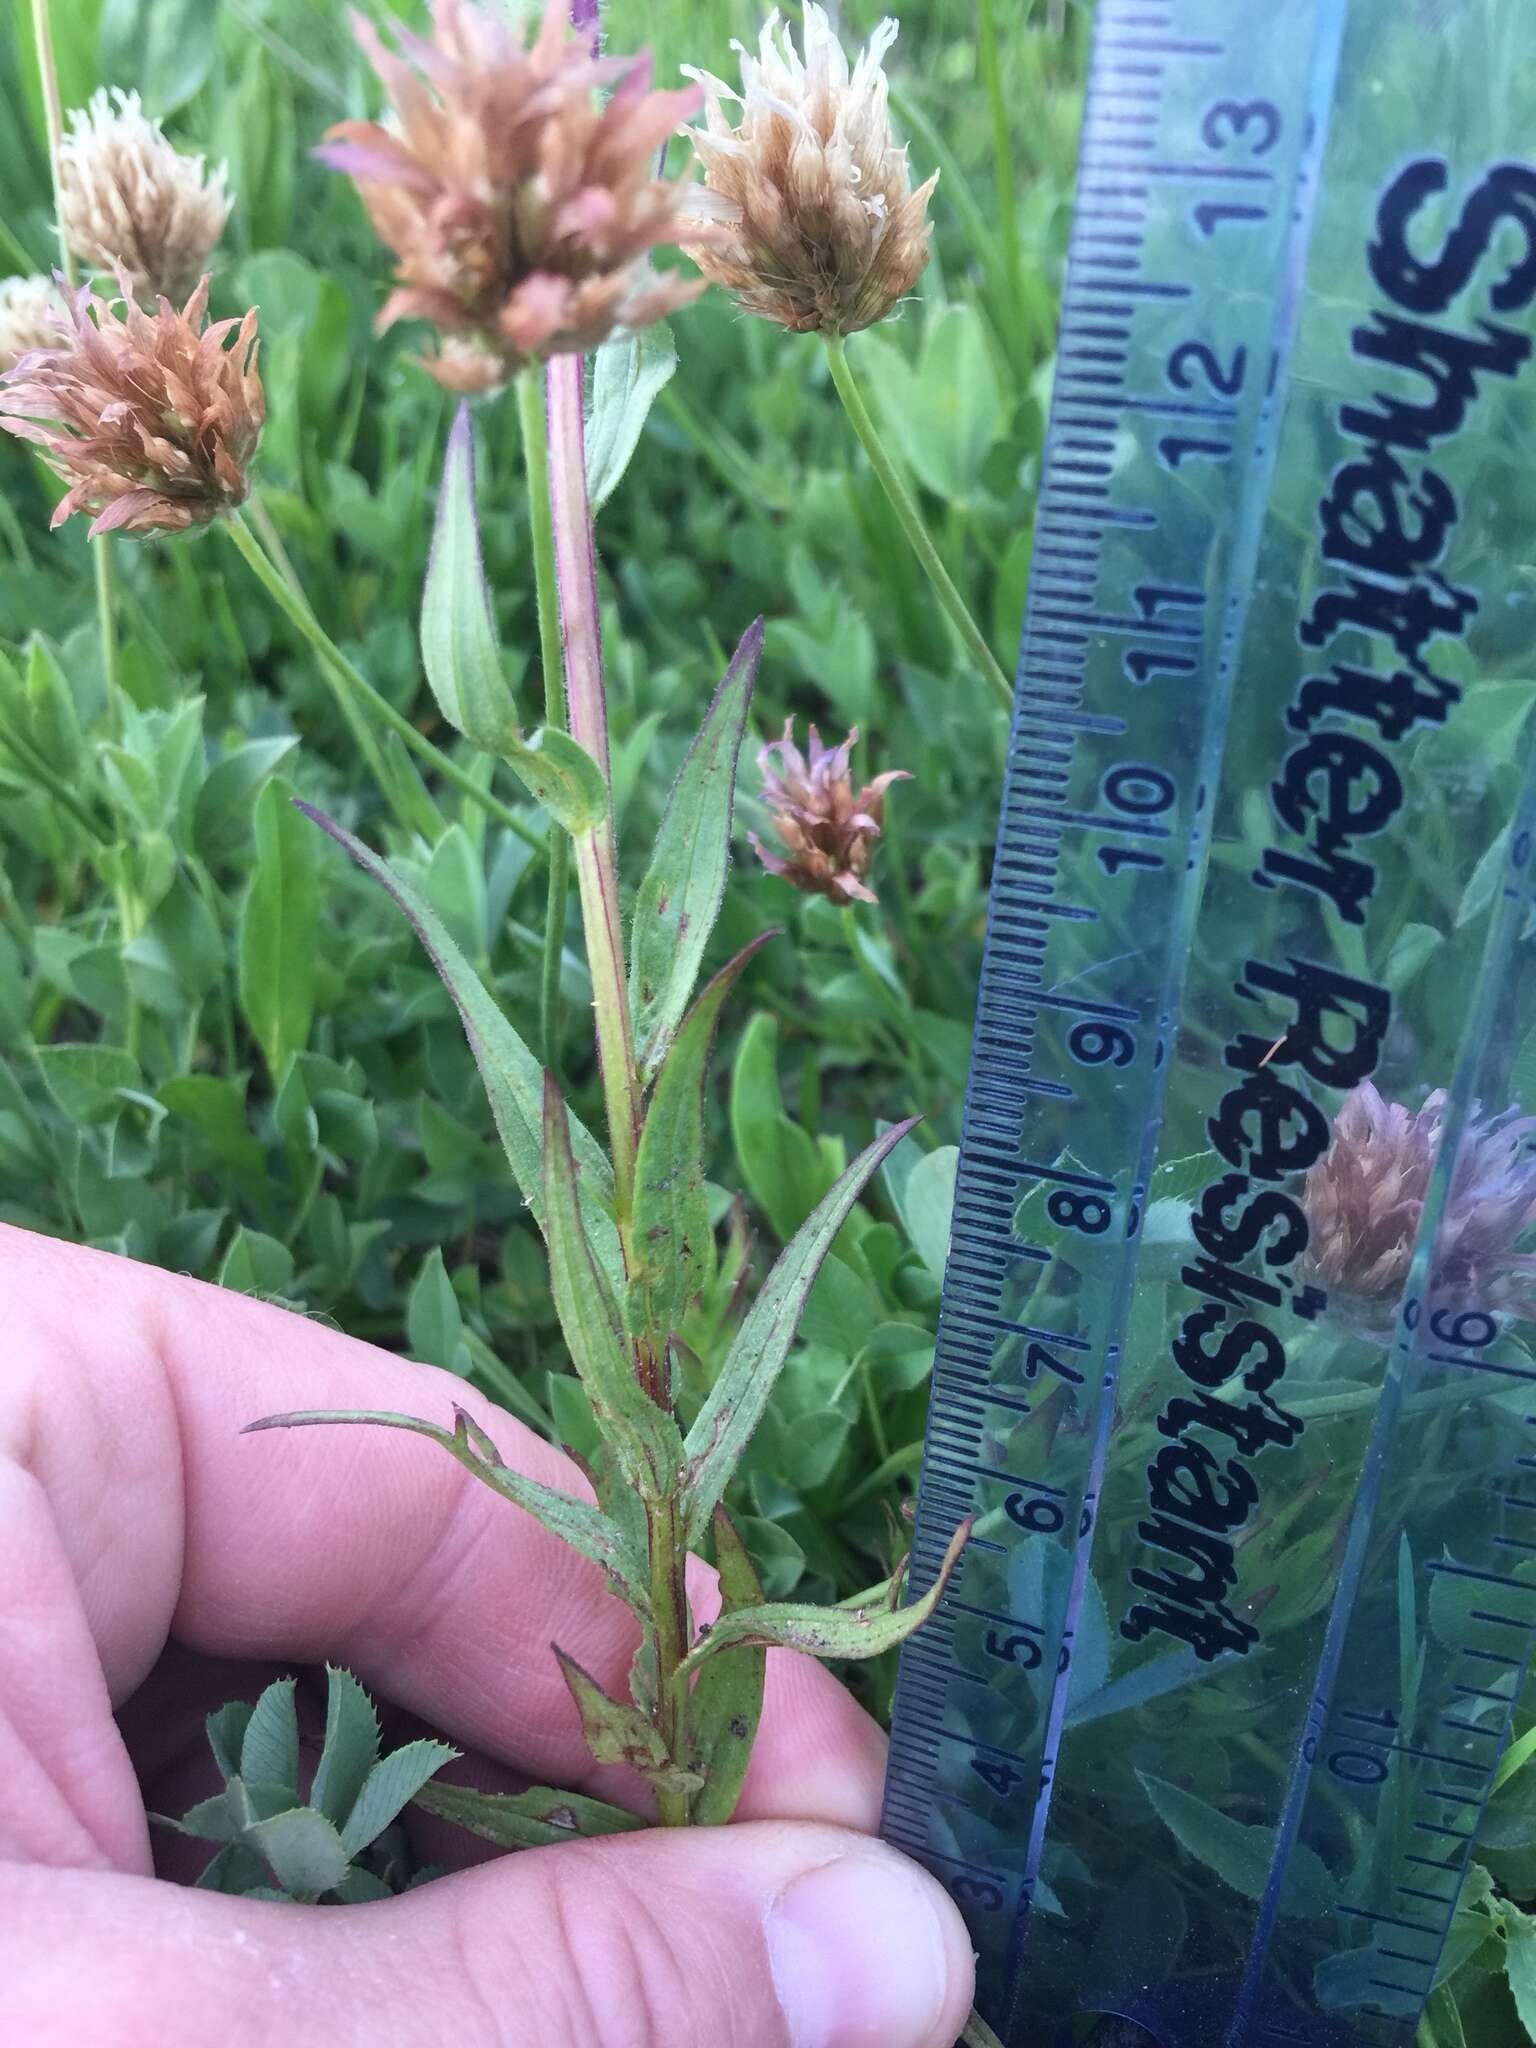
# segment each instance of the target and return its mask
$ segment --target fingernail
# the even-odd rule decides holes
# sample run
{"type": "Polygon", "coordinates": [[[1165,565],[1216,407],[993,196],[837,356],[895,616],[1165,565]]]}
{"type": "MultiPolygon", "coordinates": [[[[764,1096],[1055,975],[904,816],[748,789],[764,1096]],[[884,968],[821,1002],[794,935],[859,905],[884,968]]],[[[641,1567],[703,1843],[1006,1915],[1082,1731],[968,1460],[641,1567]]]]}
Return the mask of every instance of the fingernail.
{"type": "Polygon", "coordinates": [[[792,1879],[770,1910],[766,1930],[773,1979],[794,2048],[928,2048],[947,2001],[950,1946],[931,1878],[892,1852],[873,1850],[844,1857],[792,1879]]]}

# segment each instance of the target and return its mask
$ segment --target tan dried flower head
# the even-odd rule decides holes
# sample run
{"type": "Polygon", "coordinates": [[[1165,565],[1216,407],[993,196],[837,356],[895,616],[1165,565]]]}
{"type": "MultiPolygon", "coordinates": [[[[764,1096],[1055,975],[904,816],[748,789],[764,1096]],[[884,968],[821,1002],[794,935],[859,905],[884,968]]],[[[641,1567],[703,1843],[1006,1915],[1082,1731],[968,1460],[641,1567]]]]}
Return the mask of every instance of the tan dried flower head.
{"type": "Polygon", "coordinates": [[[13,368],[22,357],[35,350],[57,346],[60,338],[59,324],[63,316],[63,301],[52,279],[42,275],[8,277],[0,281],[0,374],[13,368]]]}
{"type": "Polygon", "coordinates": [[[398,285],[379,314],[380,329],[406,317],[432,321],[444,338],[441,353],[424,365],[447,389],[467,393],[494,389],[530,360],[592,348],[618,329],[643,328],[698,296],[703,280],[655,276],[645,259],[653,246],[678,239],[678,210],[686,185],[653,176],[657,148],[702,102],[698,91],[651,92],[651,58],[603,59],[569,28],[565,0],[550,0],[530,46],[519,25],[472,0],[434,0],[431,42],[396,27],[391,52],[368,22],[354,14],[354,30],[392,101],[389,123],[347,122],[332,129],[317,155],[354,179],[378,235],[396,253],[398,285]],[[597,105],[595,88],[616,81],[606,105],[597,105]]]}
{"type": "Polygon", "coordinates": [[[747,836],[765,868],[804,892],[824,895],[835,904],[878,900],[864,879],[869,869],[873,846],[883,827],[884,792],[895,780],[910,779],[906,771],[886,771],[854,794],[849,773],[849,754],[859,735],[856,727],[837,748],[823,747],[816,726],[809,727],[810,755],[808,762],[793,741],[793,719],[787,720],[782,738],[759,749],[758,760],[763,776],[761,797],[773,812],[775,829],[788,858],[767,851],[754,833],[747,836]]]}
{"type": "Polygon", "coordinates": [[[183,300],[196,284],[225,226],[232,202],[224,165],[207,172],[203,156],[183,156],[166,139],[159,123],[145,116],[137,92],[97,90],[86,109],[73,111],[59,151],[60,229],[73,253],[91,269],[113,276],[125,271],[135,294],[183,300]]]}
{"type": "Polygon", "coordinates": [[[912,288],[928,261],[930,228],[925,213],[938,173],[913,192],[905,149],[892,144],[883,58],[899,31],[894,19],[883,20],[852,69],[821,5],[806,0],[802,58],[775,11],[764,28],[755,60],[741,47],[742,88],[739,93],[716,77],[689,69],[707,91],[707,128],[694,134],[708,188],[694,201],[700,217],[723,229],[723,241],[698,248],[697,259],[707,278],[728,288],[746,310],[792,330],[846,335],[878,322],[912,288]],[[733,128],[722,106],[727,99],[741,104],[741,124],[733,128]]]}
{"type": "Polygon", "coordinates": [[[257,370],[256,311],[204,328],[209,280],[205,277],[180,312],[162,297],[154,315],[140,310],[123,275],[117,300],[83,288],[73,295],[62,321],[62,344],[28,356],[0,381],[0,428],[41,447],[51,467],[70,487],[53,514],[54,527],[82,509],[94,514],[91,535],[115,529],[137,534],[179,531],[204,524],[240,505],[248,493],[248,471],[264,418],[264,398],[257,370]]]}
{"type": "MultiPolygon", "coordinates": [[[[1370,1082],[1354,1089],[1337,1112],[1330,1149],[1306,1177],[1304,1203],[1311,1232],[1308,1260],[1311,1271],[1325,1286],[1366,1301],[1395,1302],[1408,1278],[1419,1221],[1442,1132],[1445,1092],[1433,1091],[1418,1112],[1385,1100],[1370,1082]]],[[[1536,1158],[1529,1147],[1536,1121],[1508,1110],[1488,1117],[1475,1113],[1468,1119],[1438,1233],[1432,1287],[1438,1296],[1490,1308],[1536,1312],[1536,1255],[1516,1252],[1517,1242],[1536,1221],[1536,1158]]]]}

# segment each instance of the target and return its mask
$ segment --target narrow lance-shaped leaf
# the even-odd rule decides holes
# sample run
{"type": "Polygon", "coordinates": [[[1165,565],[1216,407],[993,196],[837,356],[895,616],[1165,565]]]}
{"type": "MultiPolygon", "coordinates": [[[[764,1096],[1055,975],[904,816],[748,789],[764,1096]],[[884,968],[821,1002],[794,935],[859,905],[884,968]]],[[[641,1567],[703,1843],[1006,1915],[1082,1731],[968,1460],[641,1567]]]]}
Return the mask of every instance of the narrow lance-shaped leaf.
{"type": "Polygon", "coordinates": [[[308,1037],[314,1006],[315,943],[319,914],[319,892],[312,842],[293,818],[286,785],[274,779],[261,790],[254,808],[256,859],[252,880],[240,916],[238,971],[239,1005],[275,1079],[281,1079],[292,1054],[302,1049],[308,1037]]]}
{"type": "Polygon", "coordinates": [[[658,1075],[647,1112],[637,1154],[633,1238],[635,1261],[626,1295],[626,1320],[630,1329],[664,1347],[688,1303],[704,1283],[711,1232],[704,1171],[703,1094],[707,1062],[720,1007],[750,958],[775,933],[769,931],[741,950],[708,984],[686,1018],[658,1075]]]}
{"type": "Polygon", "coordinates": [[[461,405],[448,440],[421,611],[420,642],[426,676],[442,713],[454,727],[481,748],[506,760],[531,792],[570,833],[582,832],[599,822],[607,809],[607,789],[599,765],[567,734],[550,729],[526,741],[520,733],[514,696],[507,678],[483,566],[477,518],[473,435],[467,406],[461,405]]]}
{"type": "Polygon", "coordinates": [[[241,1747],[240,1776],[247,1781],[282,1786],[296,1798],[299,1751],[294,1678],[275,1681],[262,1692],[246,1727],[241,1747]]]}
{"type": "Polygon", "coordinates": [[[404,1745],[374,1765],[341,1829],[341,1839],[349,1857],[358,1855],[384,1831],[433,1774],[462,1753],[447,1744],[433,1739],[418,1739],[404,1745]]]}
{"type": "Polygon", "coordinates": [[[548,1846],[571,1840],[638,1830],[648,1824],[640,1817],[587,1796],[550,1788],[535,1788],[519,1794],[492,1794],[453,1784],[430,1782],[414,1795],[412,1804],[509,1850],[548,1846]]]}
{"type": "Polygon", "coordinates": [[[551,1646],[579,1712],[588,1749],[597,1763],[626,1765],[658,1789],[673,1789],[686,1794],[699,1789],[699,1776],[675,1766],[657,1727],[630,1703],[613,1700],[587,1672],[557,1645],[551,1646]]]}
{"type": "Polygon", "coordinates": [[[420,1419],[385,1411],[310,1411],[275,1414],[246,1425],[242,1433],[325,1424],[360,1424],[399,1428],[420,1434],[441,1445],[478,1479],[537,1519],[547,1529],[606,1572],[620,1596],[638,1613],[648,1608],[648,1560],[636,1554],[619,1527],[599,1509],[531,1479],[501,1463],[489,1438],[456,1406],[456,1429],[452,1432],[420,1419]]]}
{"type": "Polygon", "coordinates": [[[717,1380],[688,1434],[684,1449],[690,1467],[686,1490],[688,1543],[701,1542],[731,1474],[766,1409],[820,1265],[871,1175],[918,1120],[911,1118],[886,1130],[849,1166],[783,1250],[737,1332],[717,1380]]]}
{"type": "MultiPolygon", "coordinates": [[[[543,1217],[542,1069],[430,906],[378,856],[320,811],[300,801],[296,807],[337,842],[368,875],[385,889],[415,931],[455,1004],[483,1080],[506,1155],[525,1202],[541,1225],[543,1217]]],[[[623,1286],[623,1264],[613,1217],[613,1176],[608,1160],[587,1129],[573,1116],[569,1123],[586,1232],[600,1264],[615,1290],[623,1286]]]]}
{"type": "Polygon", "coordinates": [[[553,1298],[570,1354],[623,1471],[641,1492],[657,1498],[669,1490],[682,1457],[677,1424],[641,1389],[633,1357],[620,1323],[615,1298],[597,1266],[583,1228],[564,1104],[551,1074],[544,1082],[545,1224],[553,1298]]]}
{"type": "Polygon", "coordinates": [[[728,865],[736,766],[749,703],[763,644],[762,619],[751,625],[737,648],[672,789],[647,871],[636,898],[631,937],[630,1005],[641,1075],[647,1082],[660,1066],[687,1006],[723,896],[728,865]]]}
{"type": "Polygon", "coordinates": [[[867,1659],[881,1655],[908,1639],[932,1616],[970,1534],[974,1518],[968,1518],[955,1530],[933,1586],[910,1606],[893,1608],[890,1603],[907,1568],[904,1562],[891,1581],[862,1596],[857,1604],[823,1607],[793,1603],[771,1603],[722,1617],[676,1669],[681,1680],[722,1652],[741,1645],[791,1648],[825,1658],[867,1659]]]}
{"type": "MultiPolygon", "coordinates": [[[[767,1654],[764,1648],[740,1647],[730,1656],[709,1660],[699,1674],[688,1703],[688,1761],[706,1780],[691,1802],[689,1818],[694,1825],[718,1825],[728,1822],[740,1796],[762,1708],[767,1654]]],[[[723,1616],[764,1605],[761,1586],[747,1552],[725,1508],[718,1507],[713,1520],[723,1616]]]]}
{"type": "Polygon", "coordinates": [[[351,1673],[327,1664],[327,1715],[324,1741],[310,1796],[310,1803],[339,1826],[344,1822],[378,1757],[380,1732],[376,1713],[363,1688],[351,1673]]]}

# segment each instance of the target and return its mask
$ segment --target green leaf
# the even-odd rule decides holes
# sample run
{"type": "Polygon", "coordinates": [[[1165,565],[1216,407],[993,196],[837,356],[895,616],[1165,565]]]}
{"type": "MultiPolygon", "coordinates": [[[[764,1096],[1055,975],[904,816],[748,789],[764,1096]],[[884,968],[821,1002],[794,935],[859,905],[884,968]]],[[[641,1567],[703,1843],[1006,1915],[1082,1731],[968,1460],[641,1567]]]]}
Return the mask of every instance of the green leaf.
{"type": "MultiPolygon", "coordinates": [[[[530,1211],[543,1223],[542,1069],[427,903],[376,855],[319,811],[301,802],[296,807],[338,843],[389,894],[413,928],[458,1009],[470,1047],[478,1065],[511,1169],[530,1211]]],[[[577,1166],[583,1224],[596,1257],[614,1291],[623,1285],[623,1264],[614,1222],[612,1169],[602,1151],[580,1121],[570,1118],[570,1142],[577,1166]]]]}
{"type": "Polygon", "coordinates": [[[654,400],[677,369],[677,355],[670,328],[660,320],[646,329],[603,343],[591,357],[590,401],[584,437],[590,507],[594,515],[609,498],[627,468],[654,400]]]}
{"type": "Polygon", "coordinates": [[[759,1012],[751,1018],[736,1050],[732,1066],[729,1117],[737,1160],[746,1190],[782,1242],[787,1243],[826,1192],[829,1177],[815,1139],[784,1115],[777,1073],[777,1020],[770,1012],[759,1012]]]}
{"type": "Polygon", "coordinates": [[[580,1715],[584,1739],[594,1760],[602,1764],[624,1764],[647,1776],[670,1772],[671,1764],[658,1728],[632,1705],[611,1699],[592,1676],[556,1644],[553,1652],[580,1715]]]}
{"type": "Polygon", "coordinates": [[[385,1411],[308,1411],[273,1414],[246,1425],[242,1433],[325,1424],[395,1427],[420,1434],[441,1445],[477,1478],[508,1500],[534,1516],[542,1525],[606,1572],[615,1589],[638,1614],[648,1607],[648,1564],[615,1521],[597,1508],[526,1477],[501,1463],[494,1444],[465,1411],[455,1406],[455,1431],[451,1432],[420,1419],[385,1411]]]}
{"type": "Polygon", "coordinates": [[[294,1259],[287,1246],[268,1235],[241,1225],[236,1230],[218,1272],[216,1283],[231,1290],[262,1297],[286,1295],[293,1283],[294,1259]]]}
{"type": "Polygon", "coordinates": [[[1536,2040],[1536,1921],[1510,1901],[1504,1907],[1505,1961],[1506,1974],[1521,2026],[1529,2036],[1536,2040]]]}
{"type": "Polygon", "coordinates": [[[189,1837],[215,1843],[228,1843],[239,1839],[241,1834],[240,1822],[231,1812],[227,1792],[222,1792],[195,1805],[178,1818],[150,1813],[149,1819],[189,1837]]]}
{"type": "Polygon", "coordinates": [[[583,1227],[565,1107],[552,1075],[546,1073],[544,1087],[545,1222],[552,1292],[566,1342],[597,1417],[631,1483],[650,1498],[660,1498],[670,1491],[681,1457],[681,1445],[673,1418],[654,1403],[638,1383],[634,1354],[621,1325],[615,1299],[597,1265],[583,1227]]]}
{"type": "MultiPolygon", "coordinates": [[[[1202,1799],[1180,1787],[1138,1770],[1136,1774],[1155,1812],[1186,1851],[1244,1897],[1258,1901],[1264,1894],[1271,1874],[1275,1848],[1275,1829],[1265,1824],[1246,1824],[1231,1819],[1202,1799]]],[[[1285,1911],[1323,1911],[1331,1904],[1335,1890],[1327,1869],[1313,1851],[1298,1843],[1291,1848],[1284,1898],[1285,1911]]]]}
{"type": "Polygon", "coordinates": [[[456,730],[486,751],[499,755],[509,743],[519,744],[517,708],[504,666],[481,556],[476,506],[474,439],[467,402],[460,404],[448,439],[420,617],[420,645],[426,677],[442,714],[456,730]]]}
{"type": "Polygon", "coordinates": [[[633,1239],[634,1255],[626,1297],[626,1323],[635,1334],[648,1337],[658,1352],[666,1345],[687,1306],[703,1285],[712,1238],[704,1165],[703,1093],[708,1059],[720,1008],[752,955],[774,934],[769,932],[752,941],[713,977],[689,1012],[660,1070],[647,1109],[636,1160],[633,1239]]]}
{"type": "Polygon", "coordinates": [[[275,1080],[280,1080],[290,1058],[307,1040],[314,1009],[314,976],[320,907],[313,840],[294,814],[290,791],[282,780],[269,780],[261,790],[254,807],[256,858],[251,885],[241,912],[238,945],[239,1004],[275,1080]]]}
{"type": "Polygon", "coordinates": [[[443,1260],[441,1249],[434,1246],[423,1262],[407,1302],[407,1328],[413,1357],[463,1375],[469,1370],[469,1354],[463,1340],[462,1313],[443,1260]]]}
{"type": "Polygon", "coordinates": [[[719,1375],[690,1430],[684,1448],[690,1467],[686,1493],[688,1542],[701,1542],[734,1468],[763,1415],[794,1338],[802,1310],[823,1258],[850,1214],[869,1177],[917,1121],[910,1119],[886,1129],[847,1169],[782,1252],[734,1338],[719,1375]]]}
{"type": "Polygon", "coordinates": [[[254,1704],[242,1701],[228,1703],[208,1716],[205,1724],[208,1740],[221,1774],[226,1780],[239,1774],[241,1753],[245,1734],[254,1713],[254,1704]]]}
{"type": "Polygon", "coordinates": [[[646,873],[636,898],[631,937],[630,1002],[640,1073],[647,1082],[659,1068],[687,1006],[722,899],[728,866],[732,811],[737,763],[750,697],[762,649],[763,625],[758,619],[742,638],[673,786],[646,873]]]}
{"type": "Polygon", "coordinates": [[[182,1074],[163,1082],[157,1092],[159,1102],[173,1115],[184,1119],[198,1130],[218,1159],[250,1177],[263,1173],[265,1162],[264,1149],[247,1124],[242,1089],[232,1078],[210,1074],[182,1074]]]}
{"type": "Polygon", "coordinates": [[[942,1283],[948,1251],[959,1153],[957,1147],[945,1146],[923,1156],[908,1175],[903,1190],[902,1214],[909,1236],[931,1274],[942,1283]]]}
{"type": "Polygon", "coordinates": [[[1510,827],[1507,823],[1494,836],[1479,859],[1465,887],[1454,920],[1454,928],[1459,930],[1484,913],[1493,902],[1507,867],[1510,827]]]}
{"type": "Polygon", "coordinates": [[[218,13],[203,0],[105,0],[101,12],[99,72],[95,74],[125,88],[138,87],[149,115],[162,118],[178,110],[200,90],[211,72],[216,56],[218,13]]]}
{"type": "Polygon", "coordinates": [[[640,1817],[587,1796],[554,1789],[536,1788],[517,1794],[491,1794],[452,1784],[430,1783],[414,1794],[413,1804],[508,1850],[556,1845],[577,1838],[591,1838],[637,1830],[647,1825],[640,1817]]]}
{"type": "Polygon", "coordinates": [[[327,1717],[323,1747],[310,1795],[310,1803],[340,1827],[346,1819],[378,1757],[380,1735],[378,1719],[364,1689],[349,1672],[327,1664],[327,1717]]]}
{"type": "Polygon", "coordinates": [[[296,1680],[289,1678],[273,1682],[260,1694],[242,1738],[239,1775],[243,1780],[281,1787],[297,1799],[299,1746],[295,1700],[296,1680]]]}
{"type": "Polygon", "coordinates": [[[350,1859],[336,1828],[325,1816],[308,1807],[297,1807],[251,1824],[244,1831],[244,1841],[261,1855],[284,1891],[295,1898],[313,1898],[335,1887],[345,1875],[350,1859]]]}
{"type": "Polygon", "coordinates": [[[107,1045],[62,1043],[36,1046],[34,1054],[46,1086],[66,1118],[77,1125],[105,1122],[123,1108],[122,1090],[136,1090],[142,1085],[138,1062],[127,1050],[107,1045]]]}
{"type": "Polygon", "coordinates": [[[954,304],[928,312],[919,363],[910,365],[899,343],[888,334],[868,331],[858,336],[851,353],[861,375],[868,379],[883,425],[923,485],[948,502],[965,502],[978,490],[983,465],[996,444],[1004,424],[1003,404],[980,313],[969,304],[954,304]]]}
{"type": "Polygon", "coordinates": [[[1536,1723],[1509,1746],[1501,1757],[1490,1791],[1496,1793],[1524,1768],[1536,1751],[1536,1723]]]}
{"type": "Polygon", "coordinates": [[[534,797],[567,833],[575,837],[599,825],[608,811],[608,789],[599,765],[576,740],[556,728],[543,728],[525,743],[519,737],[504,740],[498,750],[534,797]]]}
{"type": "Polygon", "coordinates": [[[370,1903],[393,1897],[395,1893],[389,1884],[369,1870],[353,1864],[333,1889],[338,1900],[346,1904],[370,1903]]]}
{"type": "Polygon", "coordinates": [[[677,1667],[680,1680],[720,1653],[738,1646],[790,1648],[824,1658],[870,1659],[893,1649],[921,1628],[933,1613],[970,1535],[974,1517],[968,1517],[954,1532],[933,1585],[918,1600],[903,1608],[894,1605],[907,1569],[904,1561],[891,1579],[852,1602],[831,1607],[784,1603],[764,1604],[722,1616],[677,1667]]]}
{"type": "Polygon", "coordinates": [[[378,1837],[436,1772],[462,1753],[442,1741],[421,1738],[403,1746],[373,1765],[341,1829],[341,1841],[349,1856],[357,1855],[378,1837]]]}
{"type": "MultiPolygon", "coordinates": [[[[767,1649],[744,1647],[731,1656],[710,1660],[700,1672],[688,1702],[689,1762],[705,1781],[690,1803],[689,1818],[693,1825],[716,1825],[728,1822],[740,1796],[762,1710],[767,1649]]],[[[746,1550],[723,1505],[716,1508],[713,1527],[723,1615],[763,1606],[763,1592],[746,1550]]]]}

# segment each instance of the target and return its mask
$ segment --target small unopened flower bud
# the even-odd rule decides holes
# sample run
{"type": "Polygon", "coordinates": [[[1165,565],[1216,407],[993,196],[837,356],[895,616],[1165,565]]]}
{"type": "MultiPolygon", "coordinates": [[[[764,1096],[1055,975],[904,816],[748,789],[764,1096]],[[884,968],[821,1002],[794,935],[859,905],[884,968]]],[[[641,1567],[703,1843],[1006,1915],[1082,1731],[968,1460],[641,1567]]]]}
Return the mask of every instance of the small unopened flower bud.
{"type": "Polygon", "coordinates": [[[836,904],[878,900],[866,883],[874,843],[883,827],[884,792],[895,780],[911,778],[901,770],[883,772],[855,794],[849,773],[849,754],[859,735],[856,727],[837,748],[823,747],[816,726],[809,728],[809,762],[793,743],[793,720],[787,720],[782,738],[759,749],[758,760],[763,776],[761,797],[773,814],[774,827],[788,858],[767,851],[754,833],[747,836],[764,867],[799,890],[823,895],[836,904]]]}
{"type": "Polygon", "coordinates": [[[94,514],[91,535],[115,529],[137,534],[179,531],[207,523],[239,506],[248,493],[248,471],[264,418],[264,398],[256,366],[256,311],[205,328],[207,277],[179,313],[162,297],[154,315],[140,310],[123,276],[116,300],[83,288],[71,296],[56,346],[28,356],[0,380],[0,428],[39,446],[56,474],[70,486],[52,515],[54,527],[79,510],[94,514]]]}
{"type": "Polygon", "coordinates": [[[126,274],[134,294],[182,300],[195,286],[226,223],[232,202],[223,165],[207,172],[203,156],[184,157],[166,139],[159,123],[144,115],[138,93],[100,89],[84,110],[74,110],[59,149],[59,227],[70,249],[87,267],[111,275],[126,274]]]}
{"type": "Polygon", "coordinates": [[[565,0],[550,0],[530,44],[521,25],[470,0],[434,0],[431,42],[396,27],[390,50],[369,23],[354,15],[354,30],[392,102],[386,123],[350,121],[333,128],[317,155],[353,178],[378,235],[396,255],[398,285],[379,315],[381,329],[401,319],[427,319],[443,336],[441,352],[424,365],[445,387],[467,395],[497,387],[530,361],[595,347],[613,332],[647,326],[699,295],[702,280],[655,276],[645,260],[655,245],[679,239],[678,212],[685,186],[652,175],[659,146],[702,102],[698,91],[651,92],[651,60],[594,58],[586,36],[571,33],[565,0]],[[594,88],[615,80],[614,91],[600,107],[594,88]]]}
{"type": "Polygon", "coordinates": [[[40,275],[10,277],[0,281],[0,374],[10,370],[26,353],[57,346],[60,339],[58,323],[63,315],[63,303],[53,279],[40,275]]]}
{"type": "Polygon", "coordinates": [[[930,232],[925,210],[938,174],[913,192],[905,150],[892,143],[883,59],[899,30],[893,18],[882,21],[852,69],[821,5],[805,0],[802,56],[775,11],[763,29],[756,59],[741,47],[741,92],[705,72],[684,68],[705,87],[708,126],[692,135],[705,173],[705,191],[695,193],[694,212],[715,227],[715,238],[694,252],[706,277],[731,291],[745,310],[794,330],[846,335],[880,321],[915,283],[928,261],[930,232]],[[722,103],[740,102],[741,122],[733,128],[722,103]]]}
{"type": "MultiPolygon", "coordinates": [[[[1445,1092],[1433,1091],[1417,1112],[1385,1099],[1369,1081],[1353,1090],[1338,1111],[1329,1150],[1305,1178],[1304,1203],[1310,1234],[1308,1272],[1330,1290],[1390,1310],[1407,1282],[1429,1182],[1442,1135],[1445,1092]]],[[[1536,1254],[1516,1252],[1517,1243],[1536,1220],[1536,1157],[1530,1149],[1536,1121],[1509,1109],[1489,1117],[1473,1112],[1463,1129],[1449,1193],[1438,1224],[1430,1285],[1437,1298],[1481,1307],[1536,1312],[1536,1254]]]]}

